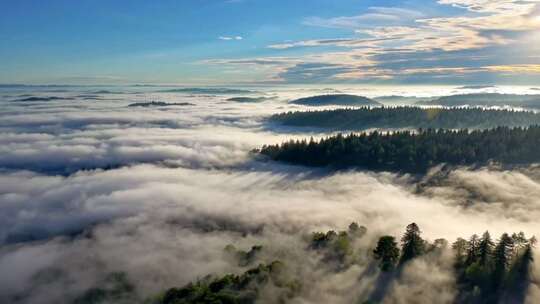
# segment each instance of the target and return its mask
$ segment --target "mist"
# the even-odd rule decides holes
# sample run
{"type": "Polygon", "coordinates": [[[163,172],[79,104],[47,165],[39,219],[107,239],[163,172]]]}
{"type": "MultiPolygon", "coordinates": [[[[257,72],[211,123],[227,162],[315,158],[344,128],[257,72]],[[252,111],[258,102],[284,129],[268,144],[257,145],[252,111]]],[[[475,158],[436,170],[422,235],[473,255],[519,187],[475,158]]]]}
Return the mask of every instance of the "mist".
{"type": "MultiPolygon", "coordinates": [[[[496,167],[443,169],[434,167],[425,177],[384,172],[333,171],[284,165],[259,158],[251,153],[252,149],[294,138],[328,135],[314,129],[291,133],[266,125],[264,118],[271,114],[304,108],[286,103],[298,91],[271,92],[279,97],[258,103],[237,103],[225,100],[231,96],[210,96],[162,93],[115,94],[114,99],[102,94],[103,100],[84,100],[71,93],[53,93],[73,100],[58,100],[23,105],[7,99],[1,101],[0,122],[0,303],[50,303],[71,302],[89,289],[104,286],[112,273],[124,273],[133,290],[124,302],[141,302],[172,287],[179,287],[206,276],[242,272],[259,264],[279,260],[287,265],[291,275],[301,281],[302,289],[290,303],[348,303],[368,300],[385,284],[384,303],[453,303],[457,292],[453,268],[453,253],[446,247],[429,253],[406,266],[399,277],[386,284],[371,255],[378,237],[391,234],[399,239],[408,223],[416,222],[422,230],[422,236],[430,242],[443,237],[450,242],[489,230],[495,238],[506,232],[525,232],[528,236],[539,235],[540,199],[540,168],[534,166],[510,169],[496,167]],[[345,230],[352,221],[368,228],[366,234],[354,241],[355,261],[342,270],[324,263],[320,252],[309,250],[308,238],[314,231],[345,230]],[[249,265],[240,265],[223,251],[230,244],[243,251],[260,244],[264,248],[249,265]],[[128,108],[129,103],[147,101],[191,102],[194,106],[158,108],[128,108]]],[[[540,301],[540,285],[533,281],[528,290],[527,303],[540,301]]],[[[276,292],[270,286],[261,293],[261,303],[277,303],[276,292]]],[[[537,263],[533,273],[540,274],[537,263]]]]}

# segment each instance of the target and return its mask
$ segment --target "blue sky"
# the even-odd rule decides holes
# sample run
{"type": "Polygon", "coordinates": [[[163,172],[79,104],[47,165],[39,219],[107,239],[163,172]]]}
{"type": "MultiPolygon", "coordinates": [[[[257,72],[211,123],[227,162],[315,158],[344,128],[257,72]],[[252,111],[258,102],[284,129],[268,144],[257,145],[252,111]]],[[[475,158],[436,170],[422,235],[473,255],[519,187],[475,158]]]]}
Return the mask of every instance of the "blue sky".
{"type": "Polygon", "coordinates": [[[80,84],[138,83],[197,84],[310,84],[327,83],[422,84],[469,83],[534,84],[540,82],[540,0],[441,0],[389,1],[335,0],[165,0],[157,1],[135,0],[22,0],[18,1],[0,0],[0,83],[59,83],[80,84]]]}

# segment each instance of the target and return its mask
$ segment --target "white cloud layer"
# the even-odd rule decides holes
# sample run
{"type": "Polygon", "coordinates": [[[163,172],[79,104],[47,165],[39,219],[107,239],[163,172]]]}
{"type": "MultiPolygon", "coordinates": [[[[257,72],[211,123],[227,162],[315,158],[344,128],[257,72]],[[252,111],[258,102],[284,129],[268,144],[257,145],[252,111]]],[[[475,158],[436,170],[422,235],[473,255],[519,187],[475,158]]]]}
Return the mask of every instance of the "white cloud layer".
{"type": "MultiPolygon", "coordinates": [[[[422,180],[386,173],[352,172],[333,173],[256,161],[248,154],[252,148],[290,138],[321,135],[313,132],[295,133],[279,132],[263,122],[262,117],[271,113],[304,108],[285,104],[284,99],[323,92],[317,89],[294,89],[287,91],[266,92],[259,95],[279,97],[259,103],[238,103],[227,101],[227,97],[153,92],[115,95],[115,101],[102,94],[103,100],[64,100],[30,103],[11,101],[16,94],[1,102],[0,125],[0,303],[59,303],[71,300],[90,288],[100,287],[109,273],[122,271],[137,289],[130,301],[138,301],[174,286],[180,286],[208,274],[239,273],[247,268],[230,263],[222,249],[231,242],[243,250],[260,243],[266,248],[256,262],[268,262],[278,257],[297,271],[305,287],[293,303],[348,303],[366,298],[374,291],[379,275],[369,256],[376,238],[382,234],[400,235],[407,224],[417,221],[427,239],[466,237],[489,229],[494,234],[523,231],[530,235],[539,232],[540,202],[540,172],[538,168],[506,171],[487,169],[473,171],[463,167],[446,175],[436,172],[422,180]],[[323,263],[317,252],[306,250],[306,237],[314,230],[345,229],[352,220],[368,227],[368,234],[353,245],[363,258],[360,263],[340,272],[323,263]],[[188,101],[195,105],[151,108],[126,107],[131,103],[145,100],[188,101]]],[[[450,252],[442,251],[425,257],[408,266],[401,277],[390,286],[385,297],[386,303],[431,302],[452,303],[456,292],[450,252]]],[[[531,303],[538,300],[540,287],[533,284],[529,297],[531,303]]],[[[79,93],[66,92],[63,97],[72,97],[79,93]]]]}

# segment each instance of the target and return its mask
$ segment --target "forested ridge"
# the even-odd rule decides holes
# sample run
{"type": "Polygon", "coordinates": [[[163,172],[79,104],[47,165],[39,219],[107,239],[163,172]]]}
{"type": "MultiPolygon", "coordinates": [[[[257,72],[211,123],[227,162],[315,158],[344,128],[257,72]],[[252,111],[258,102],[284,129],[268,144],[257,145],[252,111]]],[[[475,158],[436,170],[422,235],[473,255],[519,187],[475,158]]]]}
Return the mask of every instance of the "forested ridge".
{"type": "Polygon", "coordinates": [[[482,130],[468,130],[422,129],[417,132],[403,131],[384,133],[378,132],[343,135],[339,134],[316,140],[293,140],[275,145],[264,145],[258,152],[269,157],[274,160],[287,162],[293,164],[311,166],[330,166],[338,169],[347,168],[356,168],[372,170],[381,170],[416,173],[424,173],[431,167],[439,164],[460,165],[482,165],[491,162],[514,165],[535,163],[540,161],[540,126],[531,126],[524,128],[520,127],[514,128],[504,127],[482,130]]]}
{"type": "Polygon", "coordinates": [[[430,101],[420,101],[416,104],[431,105],[460,106],[464,105],[493,106],[509,106],[529,108],[540,108],[540,95],[526,95],[512,94],[490,93],[473,93],[471,94],[463,94],[444,96],[438,98],[430,101]]]}
{"type": "Polygon", "coordinates": [[[529,111],[499,110],[476,108],[426,108],[397,106],[399,107],[369,107],[316,111],[300,111],[277,114],[270,117],[270,121],[288,126],[303,127],[314,127],[338,130],[360,130],[370,128],[443,128],[450,129],[473,128],[491,128],[499,126],[526,126],[540,124],[540,114],[529,111]]]}
{"type": "Polygon", "coordinates": [[[310,106],[323,106],[334,105],[355,106],[380,105],[380,103],[376,101],[363,96],[352,95],[346,94],[327,94],[325,95],[320,95],[307,97],[294,100],[289,102],[292,104],[296,104],[310,106]]]}

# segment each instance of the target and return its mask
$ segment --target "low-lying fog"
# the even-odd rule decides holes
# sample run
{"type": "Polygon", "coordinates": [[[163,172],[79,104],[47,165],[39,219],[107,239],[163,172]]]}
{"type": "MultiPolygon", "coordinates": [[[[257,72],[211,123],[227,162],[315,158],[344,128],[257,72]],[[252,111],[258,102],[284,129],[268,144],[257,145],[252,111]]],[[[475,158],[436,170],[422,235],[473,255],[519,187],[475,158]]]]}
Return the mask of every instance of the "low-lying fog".
{"type": "MultiPolygon", "coordinates": [[[[520,232],[540,237],[540,169],[535,167],[512,170],[460,168],[443,175],[434,168],[430,175],[423,177],[367,172],[328,172],[262,161],[249,153],[252,149],[290,139],[326,135],[319,132],[275,130],[264,123],[265,116],[289,110],[302,110],[308,107],[287,104],[288,99],[330,92],[311,88],[266,89],[250,95],[272,97],[254,103],[226,101],[243,94],[209,95],[182,93],[157,93],[161,88],[95,88],[81,87],[51,92],[51,88],[5,89],[0,90],[0,265],[0,303],[64,303],[88,289],[99,285],[110,272],[124,272],[137,289],[132,299],[141,300],[171,287],[180,286],[209,274],[238,273],[246,269],[228,263],[222,249],[229,244],[245,249],[257,244],[265,245],[269,261],[277,256],[288,264],[298,265],[307,286],[295,303],[350,303],[374,288],[375,275],[362,265],[338,273],[311,267],[316,253],[307,251],[297,242],[314,231],[343,230],[353,221],[367,227],[368,233],[357,246],[370,249],[382,233],[400,236],[407,224],[417,222],[427,239],[445,238],[451,241],[489,230],[495,238],[504,232],[520,232]],[[135,102],[190,103],[167,106],[127,107],[135,102]],[[36,97],[62,97],[57,99],[21,101],[27,94],[36,97]]],[[[389,303],[408,303],[414,299],[426,303],[451,303],[455,294],[451,254],[432,260],[429,256],[405,269],[404,278],[390,289],[384,300],[389,303]]],[[[399,95],[424,97],[473,91],[469,88],[357,89],[338,89],[371,97],[399,95]]],[[[540,302],[540,285],[529,288],[528,303],[540,302]]],[[[503,88],[496,92],[518,92],[513,88],[503,88]]],[[[497,88],[481,88],[489,93],[497,88]]]]}

